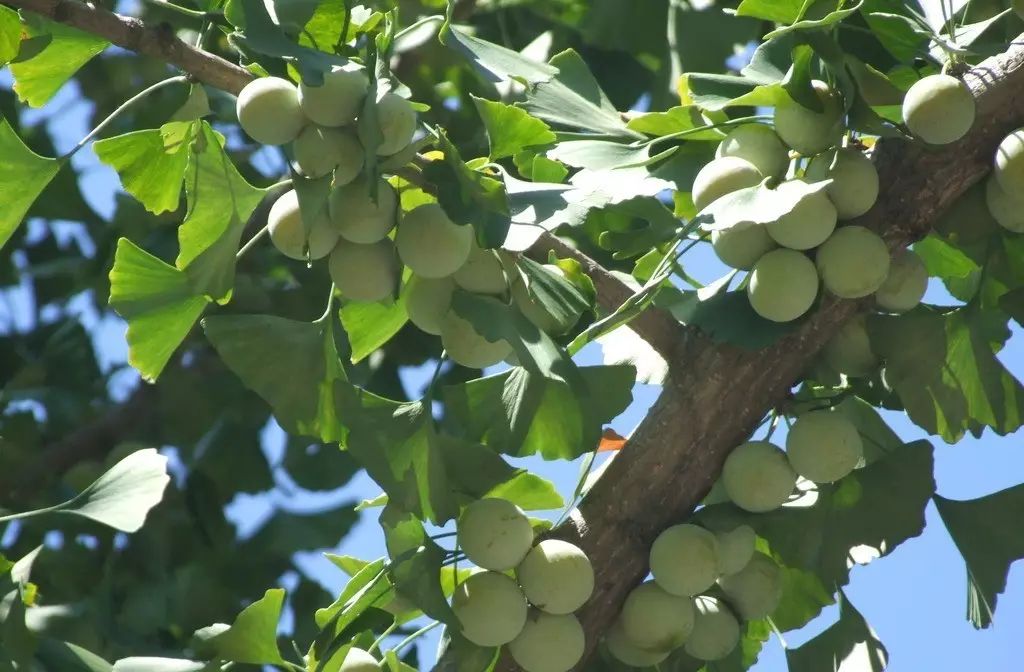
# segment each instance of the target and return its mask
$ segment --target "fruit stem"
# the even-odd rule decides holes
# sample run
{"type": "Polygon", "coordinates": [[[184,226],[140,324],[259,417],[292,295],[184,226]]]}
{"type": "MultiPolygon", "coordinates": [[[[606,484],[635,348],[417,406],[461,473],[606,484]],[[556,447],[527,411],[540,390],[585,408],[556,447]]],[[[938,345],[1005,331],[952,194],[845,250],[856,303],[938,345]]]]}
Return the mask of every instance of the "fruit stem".
{"type": "Polygon", "coordinates": [[[216,12],[208,12],[196,10],[192,10],[172,3],[165,0],[144,0],[148,3],[158,7],[176,12],[183,15],[198,19],[205,20],[221,16],[216,12]]]}
{"type": "Polygon", "coordinates": [[[410,644],[420,637],[441,624],[441,621],[435,621],[414,632],[407,637],[395,647],[392,649],[397,655],[402,649],[410,644]]]}
{"type": "Polygon", "coordinates": [[[743,117],[705,126],[701,126],[696,128],[687,129],[655,138],[646,143],[650,148],[663,142],[677,139],[704,132],[714,129],[725,128],[763,121],[767,121],[771,118],[766,115],[752,115],[754,116],[743,117]]]}
{"type": "Polygon", "coordinates": [[[236,255],[236,260],[241,259],[260,239],[269,232],[269,224],[261,229],[248,240],[240,249],[236,255]]]}
{"type": "Polygon", "coordinates": [[[374,651],[379,649],[384,640],[398,629],[399,624],[396,620],[386,629],[382,633],[371,645],[367,650],[368,654],[374,651]]]}

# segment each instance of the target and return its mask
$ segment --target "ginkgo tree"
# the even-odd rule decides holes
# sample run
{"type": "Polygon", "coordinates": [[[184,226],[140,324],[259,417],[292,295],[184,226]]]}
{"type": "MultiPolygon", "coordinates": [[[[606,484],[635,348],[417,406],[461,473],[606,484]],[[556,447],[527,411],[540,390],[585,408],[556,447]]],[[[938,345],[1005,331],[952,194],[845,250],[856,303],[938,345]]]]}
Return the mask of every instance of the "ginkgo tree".
{"type": "Polygon", "coordinates": [[[927,435],[950,444],[985,433],[1012,435],[1024,422],[1024,388],[998,357],[1024,311],[1024,58],[1020,4],[993,0],[658,0],[374,1],[149,0],[114,10],[72,0],[2,0],[0,58],[14,89],[0,92],[0,278],[20,291],[0,341],[4,391],[0,430],[0,583],[0,670],[155,672],[269,668],[311,672],[436,669],[461,672],[661,669],[724,672],[753,668],[768,638],[801,628],[834,604],[838,620],[804,645],[785,650],[789,670],[885,669],[888,651],[844,591],[853,567],[889,554],[924,529],[925,508],[933,502],[966,566],[968,619],[977,629],[991,626],[1011,563],[1023,556],[1024,484],[964,502],[936,493],[932,441],[903,442],[880,412],[902,412],[927,435]],[[387,556],[326,555],[349,581],[332,595],[303,571],[297,553],[335,547],[361,514],[377,516],[387,556]],[[379,497],[307,511],[288,508],[290,492],[336,493],[361,468],[381,488],[379,497]],[[238,534],[224,508],[243,494],[277,495],[272,516],[253,534],[238,534]],[[568,493],[514,461],[515,457],[582,461],[578,485],[568,493]],[[660,386],[660,396],[628,438],[609,430],[642,381],[660,386]],[[75,136],[59,110],[43,126],[30,110],[62,99],[91,102],[88,129],[75,136]],[[117,174],[121,189],[105,214],[90,199],[88,173],[98,162],[117,174]],[[706,285],[692,271],[702,253],[714,254],[730,271],[706,285]],[[126,366],[109,367],[109,324],[122,325],[126,366]],[[271,419],[287,436],[278,458],[261,449],[271,419]],[[414,646],[433,628],[444,628],[436,658],[414,646]],[[423,389],[405,390],[401,374],[427,364],[423,389]],[[580,351],[600,342],[604,363],[582,365],[580,351]],[[944,288],[950,305],[922,303],[928,286],[944,288]]]}

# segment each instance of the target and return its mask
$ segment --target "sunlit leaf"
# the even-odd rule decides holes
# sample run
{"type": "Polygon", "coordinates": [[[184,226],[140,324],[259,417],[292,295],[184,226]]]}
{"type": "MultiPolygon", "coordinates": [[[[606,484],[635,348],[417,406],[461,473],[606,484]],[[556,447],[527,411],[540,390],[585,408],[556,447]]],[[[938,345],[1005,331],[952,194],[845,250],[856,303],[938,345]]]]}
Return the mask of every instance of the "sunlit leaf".
{"type": "Polygon", "coordinates": [[[821,670],[856,670],[860,672],[883,672],[888,664],[888,652],[873,630],[847,598],[840,590],[839,620],[823,632],[799,647],[785,650],[789,672],[817,672],[821,670]]]}
{"type": "Polygon", "coordinates": [[[33,107],[41,107],[52,98],[61,87],[66,82],[87,62],[106,48],[110,43],[103,38],[68,25],[51,21],[33,13],[26,26],[29,39],[48,36],[49,42],[41,51],[30,58],[12,63],[10,67],[15,79],[14,88],[20,99],[33,107]]]}
{"type": "Polygon", "coordinates": [[[57,512],[82,516],[125,532],[135,532],[142,527],[150,510],[162,501],[164,490],[170,480],[167,470],[167,458],[151,448],[135,452],[123,459],[73,499],[56,507],[57,512]]]}
{"type": "Polygon", "coordinates": [[[491,161],[512,156],[529,147],[545,146],[554,143],[556,136],[542,120],[532,117],[523,109],[502,103],[472,96],[472,99],[483,122],[488,136],[491,161]]]}
{"type": "Polygon", "coordinates": [[[62,164],[59,160],[38,156],[24,145],[6,119],[0,118],[0,169],[0,202],[4,203],[0,211],[0,250],[7,243],[35,200],[57,173],[62,164]]]}
{"type": "Polygon", "coordinates": [[[268,589],[262,599],[251,604],[238,614],[234,622],[229,626],[218,624],[197,631],[194,636],[197,650],[209,656],[239,663],[279,665],[284,664],[277,645],[277,631],[285,594],[284,589],[268,589]]]}
{"type": "Polygon", "coordinates": [[[160,129],[142,130],[94,142],[93,148],[100,160],[118,171],[123,187],[154,214],[176,210],[179,204],[183,179],[188,163],[193,124],[184,122],[173,122],[160,129]]]}

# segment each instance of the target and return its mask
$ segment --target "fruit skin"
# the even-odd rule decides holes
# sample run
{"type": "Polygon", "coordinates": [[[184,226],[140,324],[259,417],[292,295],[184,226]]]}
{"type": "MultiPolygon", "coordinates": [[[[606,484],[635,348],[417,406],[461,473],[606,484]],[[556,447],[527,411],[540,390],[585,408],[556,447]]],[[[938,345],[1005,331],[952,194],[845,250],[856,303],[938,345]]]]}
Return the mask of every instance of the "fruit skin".
{"type": "Polygon", "coordinates": [[[338,667],[334,667],[334,657],[325,666],[325,670],[336,670],[336,672],[381,672],[382,668],[376,659],[369,653],[361,648],[351,647],[345,656],[344,661],[340,663],[338,667]]]}
{"type": "Polygon", "coordinates": [[[863,447],[860,435],[856,427],[846,416],[833,411],[822,410],[809,412],[799,416],[789,431],[786,442],[787,454],[790,464],[796,473],[816,483],[829,483],[839,480],[847,475],[859,464],[863,457],[863,447]]]}
{"type": "Polygon", "coordinates": [[[996,151],[995,158],[995,165],[993,173],[1002,188],[1009,193],[1021,193],[1024,189],[1024,128],[1012,132],[1002,140],[996,151]]]}
{"type": "Polygon", "coordinates": [[[530,550],[515,571],[519,583],[531,604],[541,610],[553,614],[570,614],[583,606],[593,593],[594,585],[594,573],[589,558],[579,547],[561,540],[547,539],[539,543],[530,550]]]}
{"type": "Polygon", "coordinates": [[[352,301],[363,302],[374,302],[383,300],[394,295],[397,289],[399,269],[393,243],[388,238],[375,243],[367,244],[358,244],[340,240],[331,255],[329,261],[329,271],[332,280],[341,294],[352,301]]]}
{"type": "Polygon", "coordinates": [[[620,621],[617,621],[608,632],[605,638],[605,642],[610,654],[620,662],[628,666],[641,668],[653,666],[665,660],[669,655],[671,651],[649,651],[639,647],[630,641],[623,628],[620,621]]]}
{"type": "Polygon", "coordinates": [[[985,186],[985,194],[986,204],[990,213],[1000,226],[1012,232],[1019,233],[1024,232],[1024,198],[1015,196],[1003,189],[995,177],[989,176],[985,186]]]}
{"type": "Polygon", "coordinates": [[[371,199],[367,183],[362,178],[332,189],[329,199],[328,208],[333,224],[343,238],[349,242],[366,244],[377,242],[384,239],[395,225],[397,214],[398,199],[394,189],[383,179],[378,180],[378,193],[376,203],[371,199]]]}
{"type": "Polygon", "coordinates": [[[911,310],[919,304],[927,290],[928,280],[928,271],[919,256],[911,250],[902,250],[894,255],[891,261],[888,275],[885,281],[875,294],[876,303],[882,309],[897,313],[902,313],[911,310]]]}
{"type": "Polygon", "coordinates": [[[507,500],[496,498],[485,498],[473,502],[464,509],[457,523],[458,543],[471,562],[486,569],[501,571],[513,569],[522,561],[533,544],[534,534],[528,518],[519,507],[507,500]]]}
{"type": "Polygon", "coordinates": [[[975,102],[969,88],[960,79],[944,74],[937,74],[924,77],[911,86],[905,96],[902,108],[904,120],[911,133],[929,144],[942,145],[957,141],[969,131],[974,122],[976,111],[975,102]]]}
{"type": "Polygon", "coordinates": [[[638,647],[655,651],[667,651],[678,647],[688,638],[693,627],[694,617],[693,603],[690,598],[670,594],[653,581],[647,581],[634,588],[627,597],[623,604],[620,616],[620,621],[628,639],[638,647]]]}
{"type": "MultiPolygon", "coordinates": [[[[291,189],[276,200],[268,214],[269,232],[272,243],[281,253],[290,258],[300,260],[306,260],[307,235],[302,218],[297,193],[291,189]]],[[[316,217],[309,230],[308,243],[309,260],[321,259],[331,253],[339,239],[339,235],[332,225],[325,212],[321,211],[316,217]]]]}
{"type": "Polygon", "coordinates": [[[462,634],[470,641],[480,646],[499,646],[512,641],[521,633],[527,620],[528,608],[525,597],[520,589],[512,579],[500,573],[487,571],[473,574],[456,587],[452,600],[452,608],[462,628],[462,634]]]}
{"type": "Polygon", "coordinates": [[[846,226],[838,229],[817,251],[816,264],[825,287],[837,297],[850,299],[864,297],[878,290],[886,280],[890,265],[890,255],[885,243],[877,234],[862,226],[846,226]]]}
{"type": "Polygon", "coordinates": [[[390,156],[400,151],[410,144],[415,134],[417,122],[416,112],[409,101],[392,92],[386,92],[379,96],[376,103],[376,111],[382,139],[375,152],[381,156],[390,156]]]}
{"type": "Polygon", "coordinates": [[[262,77],[247,84],[238,95],[236,106],[237,117],[242,128],[250,137],[260,143],[268,145],[282,145],[294,140],[308,121],[299,104],[296,88],[290,81],[276,77],[262,77]]]}
{"type": "Polygon", "coordinates": [[[513,352],[511,345],[505,340],[491,342],[479,333],[469,321],[458,316],[454,311],[450,311],[442,320],[440,337],[447,356],[457,363],[468,368],[485,368],[499,363],[513,352]]]}
{"type": "MultiPolygon", "coordinates": [[[[837,218],[837,210],[824,190],[802,196],[791,211],[778,219],[765,225],[770,236],[779,244],[792,250],[808,250],[820,245],[828,239],[835,229],[837,218]]],[[[781,194],[797,190],[803,185],[801,180],[793,180],[779,185],[777,191],[781,194]]]]}
{"type": "Polygon", "coordinates": [[[722,474],[722,478],[726,491],[733,503],[748,512],[761,513],[777,509],[787,501],[795,486],[796,475],[781,448],[767,441],[752,441],[741,444],[726,459],[722,474]]]}
{"type": "Polygon", "coordinates": [[[582,659],[585,648],[585,636],[582,626],[573,614],[555,615],[536,610],[532,610],[521,633],[507,647],[510,655],[525,672],[566,672],[582,659]]]}
{"type": "Polygon", "coordinates": [[[354,63],[350,63],[340,66],[334,66],[330,72],[324,74],[323,86],[310,86],[300,82],[298,90],[298,99],[307,117],[314,122],[322,126],[334,127],[350,124],[354,121],[361,110],[369,85],[369,81],[364,68],[354,63]]]}
{"type": "Polygon", "coordinates": [[[693,630],[685,646],[686,652],[694,658],[707,661],[719,660],[727,656],[739,643],[740,633],[738,620],[721,601],[711,597],[701,596],[694,600],[695,612],[695,620],[693,630]]]}
{"type": "Polygon", "coordinates": [[[849,377],[863,377],[871,374],[877,369],[880,363],[877,357],[871,350],[869,336],[866,326],[866,319],[864,315],[858,315],[847,322],[826,345],[823,351],[824,358],[832,369],[849,377]]]}
{"type": "Polygon", "coordinates": [[[807,156],[818,154],[835,145],[842,132],[843,108],[841,99],[825,82],[813,79],[812,84],[815,93],[825,108],[821,113],[804,107],[791,98],[777,105],[774,112],[775,131],[784,143],[801,154],[807,156]]]}
{"type": "Polygon", "coordinates": [[[662,531],[651,546],[649,558],[651,571],[658,586],[673,595],[689,597],[700,593],[710,588],[718,577],[719,557],[718,541],[713,533],[701,527],[690,524],[680,524],[668,528],[662,531]]]}
{"type": "Polygon", "coordinates": [[[839,219],[851,219],[867,213],[877,200],[879,193],[879,176],[874,164],[865,154],[853,148],[844,148],[837,151],[835,165],[830,169],[833,157],[828,154],[818,156],[811,160],[805,172],[805,179],[815,182],[830,178],[834,180],[826,189],[826,193],[835,207],[839,219]]]}
{"type": "Polygon", "coordinates": [[[808,311],[816,298],[818,290],[818,276],[813,263],[802,253],[786,249],[777,249],[764,254],[753,268],[747,290],[749,300],[754,311],[766,319],[777,322],[787,322],[796,319],[808,311]]]}
{"type": "Polygon", "coordinates": [[[502,296],[508,291],[508,285],[503,267],[499,258],[493,250],[484,249],[472,244],[468,259],[453,275],[454,281],[465,290],[476,293],[502,296]]]}
{"type": "Polygon", "coordinates": [[[732,606],[744,620],[753,620],[763,618],[773,612],[781,600],[783,587],[781,571],[778,565],[768,556],[759,552],[754,554],[749,563],[739,572],[724,576],[718,582],[732,606]]]}
{"type": "Polygon", "coordinates": [[[788,150],[773,129],[763,124],[747,124],[732,130],[720,143],[716,151],[716,157],[732,156],[746,160],[755,166],[763,176],[780,177],[787,171],[789,163],[788,150]]]}
{"type": "Polygon", "coordinates": [[[764,225],[745,222],[740,222],[730,227],[713,231],[711,235],[712,246],[716,254],[721,261],[732,268],[747,270],[751,269],[762,256],[777,246],[764,225]]]}
{"type": "Polygon", "coordinates": [[[455,288],[454,281],[450,278],[428,279],[413,275],[402,290],[405,298],[406,310],[410,320],[421,330],[432,335],[440,335],[444,318],[450,309],[452,294],[455,288]]]}
{"type": "Polygon", "coordinates": [[[293,148],[294,158],[304,176],[316,179],[334,171],[334,184],[339,185],[347,184],[357,177],[363,168],[364,154],[361,144],[352,134],[336,129],[310,125],[305,128],[294,141],[293,148]]]}
{"type": "Polygon", "coordinates": [[[758,185],[764,177],[753,164],[743,159],[731,156],[713,159],[700,170],[694,180],[692,191],[692,199],[696,208],[702,210],[721,197],[738,190],[758,185]]]}
{"type": "Polygon", "coordinates": [[[729,532],[718,532],[716,536],[719,548],[719,574],[733,574],[743,569],[749,562],[755,551],[756,533],[749,525],[740,525],[729,532]]]}
{"type": "Polygon", "coordinates": [[[468,260],[473,240],[473,231],[470,225],[462,226],[455,224],[437,203],[419,205],[404,215],[395,238],[401,260],[415,273],[426,278],[439,278],[453,274],[468,260]]]}

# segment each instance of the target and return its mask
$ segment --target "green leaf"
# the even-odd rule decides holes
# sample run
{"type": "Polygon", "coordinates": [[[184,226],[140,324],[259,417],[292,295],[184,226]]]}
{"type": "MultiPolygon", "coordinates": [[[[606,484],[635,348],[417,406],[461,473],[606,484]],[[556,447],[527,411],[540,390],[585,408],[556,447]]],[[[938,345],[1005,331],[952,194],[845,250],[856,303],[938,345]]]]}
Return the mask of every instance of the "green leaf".
{"type": "Polygon", "coordinates": [[[526,111],[514,106],[473,96],[471,96],[486,129],[490,148],[490,160],[496,160],[512,156],[529,147],[540,147],[550,145],[556,141],[556,136],[542,120],[530,116],[526,111]]]}
{"type": "Polygon", "coordinates": [[[839,590],[839,620],[823,632],[799,647],[785,650],[789,672],[816,672],[829,669],[837,670],[848,669],[863,672],[883,672],[888,664],[888,652],[873,630],[847,598],[843,592],[839,590]]]}
{"type": "Polygon", "coordinates": [[[866,0],[861,4],[860,11],[875,38],[900,62],[910,62],[922,49],[928,38],[928,33],[909,16],[907,8],[901,3],[895,3],[890,0],[866,0]]]}
{"type": "Polygon", "coordinates": [[[386,580],[380,581],[387,564],[384,558],[373,561],[363,561],[347,556],[334,556],[326,553],[328,559],[348,573],[351,577],[347,584],[333,604],[328,607],[317,610],[314,617],[318,627],[323,628],[340,614],[344,608],[357,594],[364,593],[367,587],[375,588],[382,584],[386,588],[390,587],[386,580]]]}
{"type": "MultiPolygon", "coordinates": [[[[795,330],[802,322],[798,320],[786,323],[773,322],[760,316],[752,309],[745,291],[719,291],[715,292],[680,290],[674,287],[666,287],[660,291],[656,299],[656,304],[668,310],[682,323],[696,327],[717,342],[726,343],[750,350],[757,350],[767,347],[785,335],[795,330]]],[[[710,285],[709,290],[716,286],[710,285]]]]}
{"type": "Polygon", "coordinates": [[[26,21],[28,39],[49,36],[49,41],[41,51],[30,58],[12,63],[10,69],[15,78],[14,89],[20,99],[33,107],[41,107],[51,99],[61,87],[68,80],[86,63],[109,45],[108,41],[91,33],[32,14],[31,19],[26,21]]]}
{"type": "Polygon", "coordinates": [[[99,656],[83,648],[72,643],[49,638],[42,638],[39,643],[39,648],[36,653],[36,657],[46,669],[60,670],[62,672],[113,672],[111,664],[99,656]]]}
{"type": "Polygon", "coordinates": [[[456,617],[448,603],[439,581],[442,565],[446,557],[445,551],[428,536],[421,521],[390,503],[381,514],[380,519],[392,565],[389,570],[398,591],[410,600],[427,615],[448,624],[456,623],[456,617]]]}
{"type": "Polygon", "coordinates": [[[194,638],[198,644],[196,648],[209,656],[239,663],[281,665],[285,663],[280,654],[277,643],[277,630],[285,594],[284,589],[268,589],[261,599],[251,604],[240,613],[230,627],[220,623],[195,632],[194,638]]]}
{"type": "Polygon", "coordinates": [[[950,500],[935,494],[933,498],[942,520],[965,561],[968,580],[968,595],[967,618],[977,628],[986,628],[992,624],[999,595],[1005,590],[1007,575],[1012,563],[1024,557],[1024,538],[1019,534],[1021,520],[1024,515],[1024,485],[1019,485],[978,499],[964,501],[950,500]]]}
{"type": "Polygon", "coordinates": [[[836,24],[859,10],[862,3],[858,3],[850,7],[833,11],[820,18],[810,19],[804,19],[785,27],[780,28],[765,35],[764,39],[768,40],[795,31],[823,29],[836,24]]]}
{"type": "Polygon", "coordinates": [[[22,28],[20,19],[16,11],[5,6],[0,6],[0,66],[5,65],[17,56],[20,46],[22,28]]]}
{"type": "Polygon", "coordinates": [[[0,250],[7,243],[35,200],[57,173],[62,164],[59,160],[40,156],[31,151],[22,142],[6,119],[0,118],[0,155],[3,159],[0,163],[0,202],[4,203],[0,211],[0,250]]]}
{"type": "Polygon", "coordinates": [[[714,231],[740,225],[763,224],[775,221],[789,213],[808,197],[823,190],[831,184],[831,179],[818,182],[791,181],[786,188],[772,188],[768,186],[768,180],[757,186],[741,189],[719,198],[701,212],[711,219],[707,226],[714,231]]]}
{"type": "Polygon", "coordinates": [[[578,288],[567,279],[547,270],[540,264],[522,255],[516,262],[520,275],[520,281],[524,282],[530,298],[542,307],[547,314],[559,325],[572,325],[577,321],[583,312],[591,309],[591,303],[578,288]]]}
{"type": "Polygon", "coordinates": [[[189,150],[195,125],[188,122],[172,122],[158,129],[141,130],[95,142],[93,148],[99,159],[119,172],[123,188],[138,200],[149,211],[155,214],[176,210],[179,204],[182,184],[189,160],[189,150]]]}
{"type": "Polygon", "coordinates": [[[777,83],[767,84],[742,76],[700,73],[689,73],[684,75],[684,84],[693,103],[703,110],[714,112],[733,106],[774,106],[788,97],[781,85],[777,83]]]}
{"type": "Polygon", "coordinates": [[[797,21],[801,16],[803,7],[807,4],[806,0],[743,0],[736,9],[737,16],[747,16],[785,24],[791,24],[797,21]]]}
{"type": "Polygon", "coordinates": [[[549,510],[558,509],[564,506],[564,500],[553,483],[543,478],[521,469],[517,475],[484,493],[484,497],[505,499],[512,502],[524,510],[549,510]]]}
{"type": "Polygon", "coordinates": [[[359,302],[348,303],[340,309],[340,319],[347,335],[352,350],[351,361],[355,364],[370,355],[390,340],[409,321],[403,296],[397,300],[389,303],[377,302],[373,303],[359,302]]]}
{"type": "Polygon", "coordinates": [[[531,83],[545,82],[550,80],[558,71],[557,67],[532,60],[515,51],[472,36],[466,31],[451,24],[450,19],[442,26],[439,36],[440,42],[465,58],[485,80],[496,83],[512,79],[521,79],[531,83]]]}
{"type": "Polygon", "coordinates": [[[241,30],[230,35],[231,42],[245,51],[254,52],[275,59],[284,59],[297,68],[305,82],[312,85],[322,84],[324,73],[330,70],[333,65],[345,64],[345,59],[322,50],[332,49],[333,44],[321,44],[319,50],[298,44],[287,36],[280,26],[271,19],[265,3],[260,0],[232,0],[233,8],[241,11],[230,16],[241,30]]]}
{"type": "Polygon", "coordinates": [[[119,660],[113,665],[113,672],[202,672],[207,669],[208,663],[179,659],[144,657],[132,657],[119,660]]]}
{"type": "Polygon", "coordinates": [[[699,108],[694,105],[673,107],[663,112],[652,112],[635,115],[629,120],[627,127],[634,131],[657,137],[686,132],[686,140],[720,141],[725,135],[721,130],[709,127],[710,122],[702,116],[699,108]]]}

